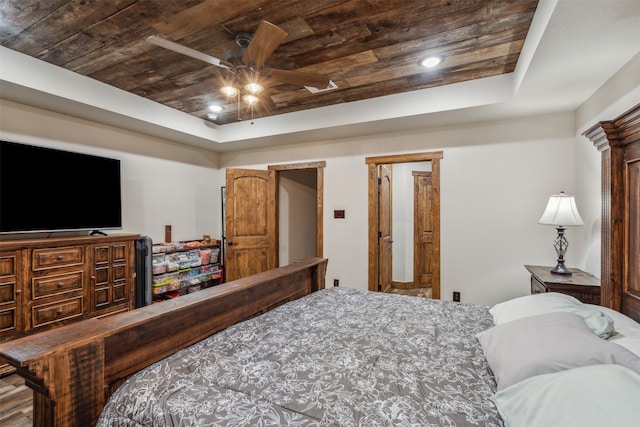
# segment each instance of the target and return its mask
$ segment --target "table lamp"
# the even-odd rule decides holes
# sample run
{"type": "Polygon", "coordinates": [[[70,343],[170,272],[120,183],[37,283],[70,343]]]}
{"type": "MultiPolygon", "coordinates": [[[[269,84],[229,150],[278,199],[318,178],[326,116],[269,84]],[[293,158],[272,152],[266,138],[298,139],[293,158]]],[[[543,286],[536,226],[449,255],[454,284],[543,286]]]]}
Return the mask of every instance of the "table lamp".
{"type": "Polygon", "coordinates": [[[546,208],[538,222],[540,224],[556,226],[557,236],[553,245],[556,251],[558,257],[556,266],[551,269],[551,273],[558,274],[570,275],[571,273],[565,265],[564,256],[569,245],[564,235],[565,227],[570,226],[582,225],[584,224],[578,212],[575,202],[574,197],[566,195],[562,190],[559,195],[553,195],[550,197],[546,208]]]}

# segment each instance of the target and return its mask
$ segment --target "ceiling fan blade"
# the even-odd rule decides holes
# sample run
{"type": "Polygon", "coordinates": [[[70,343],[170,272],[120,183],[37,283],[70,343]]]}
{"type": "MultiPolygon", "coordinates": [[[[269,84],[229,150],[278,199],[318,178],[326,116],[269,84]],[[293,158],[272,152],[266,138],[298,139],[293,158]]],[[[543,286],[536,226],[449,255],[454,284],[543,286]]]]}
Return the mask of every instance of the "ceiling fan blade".
{"type": "Polygon", "coordinates": [[[154,35],[147,37],[146,41],[151,44],[194,58],[203,61],[212,65],[227,69],[233,72],[233,68],[217,58],[179,44],[159,36],[154,35]]]}
{"type": "Polygon", "coordinates": [[[258,97],[260,98],[260,103],[264,109],[268,112],[269,112],[276,109],[276,104],[275,104],[270,96],[266,94],[262,94],[258,97]]]}
{"type": "Polygon", "coordinates": [[[309,72],[284,70],[278,69],[266,69],[259,74],[280,83],[287,83],[302,86],[308,86],[323,89],[328,87],[330,80],[329,76],[317,73],[309,72]]]}
{"type": "Polygon", "coordinates": [[[266,21],[261,21],[247,48],[242,58],[243,63],[258,69],[263,66],[266,60],[275,50],[288,34],[280,28],[266,21]]]}

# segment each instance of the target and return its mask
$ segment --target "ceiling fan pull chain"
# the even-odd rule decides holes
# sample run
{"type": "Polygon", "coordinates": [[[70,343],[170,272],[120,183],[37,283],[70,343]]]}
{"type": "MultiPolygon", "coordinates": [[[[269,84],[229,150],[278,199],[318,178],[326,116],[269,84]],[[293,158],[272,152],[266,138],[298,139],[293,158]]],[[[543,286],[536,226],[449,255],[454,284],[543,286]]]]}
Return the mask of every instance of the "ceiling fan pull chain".
{"type": "Polygon", "coordinates": [[[237,120],[239,121],[243,120],[241,119],[240,108],[240,91],[238,91],[237,94],[237,120]]]}

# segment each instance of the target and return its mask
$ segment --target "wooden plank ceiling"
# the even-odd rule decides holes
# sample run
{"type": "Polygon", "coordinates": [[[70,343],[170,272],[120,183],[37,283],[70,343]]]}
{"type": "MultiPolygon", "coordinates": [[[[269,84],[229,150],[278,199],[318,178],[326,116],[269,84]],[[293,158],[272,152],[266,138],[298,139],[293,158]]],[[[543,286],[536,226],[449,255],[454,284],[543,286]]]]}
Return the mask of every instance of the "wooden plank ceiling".
{"type": "Polygon", "coordinates": [[[221,124],[395,94],[508,73],[514,70],[539,0],[164,0],[0,0],[4,23],[0,28],[1,45],[198,117],[221,124]],[[263,101],[252,109],[236,99],[227,100],[218,90],[231,73],[227,70],[145,42],[148,36],[157,35],[222,60],[230,49],[237,48],[235,37],[240,32],[253,33],[263,19],[287,31],[288,35],[265,62],[266,67],[326,74],[337,85],[336,89],[313,94],[302,86],[264,81],[263,101]],[[419,61],[429,54],[438,54],[445,60],[433,69],[420,68],[419,61]],[[206,119],[210,103],[224,103],[224,109],[216,119],[206,119]]]}

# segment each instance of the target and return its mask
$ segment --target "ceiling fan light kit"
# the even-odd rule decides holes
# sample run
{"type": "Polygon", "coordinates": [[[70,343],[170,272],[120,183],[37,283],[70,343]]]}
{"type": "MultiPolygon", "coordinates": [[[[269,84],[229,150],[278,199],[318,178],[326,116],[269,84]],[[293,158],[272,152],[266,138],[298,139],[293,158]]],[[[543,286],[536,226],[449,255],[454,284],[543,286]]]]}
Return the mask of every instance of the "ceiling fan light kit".
{"type": "Polygon", "coordinates": [[[244,88],[251,94],[256,95],[260,93],[264,90],[263,86],[255,82],[252,82],[247,84],[244,88]]]}
{"type": "Polygon", "coordinates": [[[238,95],[238,91],[235,87],[230,85],[227,85],[220,88],[221,93],[228,98],[234,97],[238,95]]]}
{"type": "Polygon", "coordinates": [[[256,95],[250,94],[247,94],[243,95],[242,99],[247,105],[252,106],[256,105],[259,101],[259,99],[256,95]]]}
{"type": "MultiPolygon", "coordinates": [[[[193,58],[229,71],[231,75],[224,86],[219,88],[220,92],[229,100],[234,99],[238,106],[238,116],[240,120],[240,98],[250,110],[253,119],[254,107],[260,102],[265,109],[271,109],[277,107],[267,94],[263,94],[265,87],[261,80],[268,80],[271,87],[280,84],[292,84],[304,87],[312,93],[337,88],[327,75],[311,72],[268,68],[264,66],[265,62],[288,35],[285,31],[275,25],[263,20],[259,25],[254,35],[243,32],[236,35],[235,40],[238,47],[227,51],[224,61],[217,58],[182,45],[157,35],[151,36],[146,39],[149,43],[193,58]],[[315,92],[310,88],[317,88],[315,92]]],[[[208,119],[215,120],[211,116],[219,116],[214,112],[207,115],[208,119]]]]}

